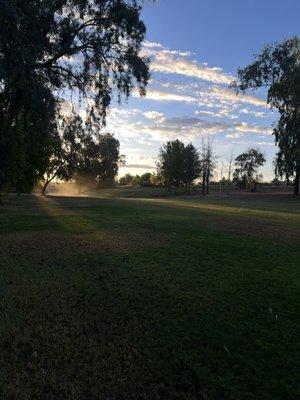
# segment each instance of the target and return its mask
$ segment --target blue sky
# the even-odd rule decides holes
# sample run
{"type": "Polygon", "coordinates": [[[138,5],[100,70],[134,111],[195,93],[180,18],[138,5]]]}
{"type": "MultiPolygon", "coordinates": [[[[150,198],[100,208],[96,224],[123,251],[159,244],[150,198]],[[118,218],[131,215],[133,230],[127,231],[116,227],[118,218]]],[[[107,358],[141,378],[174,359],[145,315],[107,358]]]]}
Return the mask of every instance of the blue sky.
{"type": "Polygon", "coordinates": [[[213,141],[219,164],[226,163],[227,155],[232,151],[236,155],[250,147],[260,148],[266,154],[267,164],[262,171],[266,180],[272,178],[272,161],[276,152],[272,135],[272,124],[277,118],[276,112],[269,110],[265,104],[265,92],[237,96],[228,87],[238,67],[244,66],[253,60],[253,54],[260,52],[264,44],[282,40],[291,36],[300,34],[299,16],[300,12],[300,0],[209,0],[159,0],[154,3],[146,2],[143,13],[143,18],[147,26],[147,38],[143,51],[151,60],[151,79],[146,98],[141,98],[134,92],[127,104],[120,106],[112,105],[107,127],[116,134],[121,143],[121,152],[126,155],[127,166],[121,169],[120,175],[127,172],[140,174],[154,168],[159,147],[166,141],[178,138],[186,143],[191,142],[200,148],[202,139],[209,134],[213,141]]]}

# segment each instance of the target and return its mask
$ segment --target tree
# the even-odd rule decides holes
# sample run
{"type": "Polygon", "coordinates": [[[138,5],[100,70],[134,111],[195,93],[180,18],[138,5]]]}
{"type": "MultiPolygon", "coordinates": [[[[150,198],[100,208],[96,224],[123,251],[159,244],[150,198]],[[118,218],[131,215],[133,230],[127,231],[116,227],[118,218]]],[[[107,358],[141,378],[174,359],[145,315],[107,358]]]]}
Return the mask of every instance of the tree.
{"type": "Polygon", "coordinates": [[[115,178],[118,172],[118,166],[123,164],[123,157],[119,155],[119,149],[120,145],[118,140],[114,138],[112,134],[109,133],[96,135],[95,132],[85,132],[81,138],[81,148],[79,161],[73,176],[75,182],[79,189],[94,189],[100,186],[111,186],[114,184],[115,178]]]}
{"type": "Polygon", "coordinates": [[[150,182],[152,186],[156,187],[161,186],[163,186],[164,181],[162,176],[159,174],[158,174],[152,173],[154,174],[151,174],[150,178],[150,182]]]}
{"type": "Polygon", "coordinates": [[[0,190],[17,186],[30,190],[38,178],[42,176],[47,164],[48,143],[52,138],[60,92],[67,90],[78,97],[92,119],[104,123],[113,92],[117,93],[119,102],[123,96],[128,97],[133,88],[137,85],[141,94],[145,94],[145,88],[149,78],[148,59],[141,55],[141,46],[145,36],[146,28],[140,17],[142,1],[136,0],[31,0],[24,1],[14,0],[1,0],[0,51],[0,151],[1,155],[0,170],[0,190]]]}
{"type": "Polygon", "coordinates": [[[279,151],[277,155],[277,163],[276,172],[281,176],[285,175],[289,178],[294,176],[294,194],[299,196],[300,168],[300,39],[295,36],[280,43],[276,43],[272,45],[267,45],[252,64],[243,69],[238,69],[238,79],[231,85],[238,91],[245,91],[248,89],[255,89],[263,87],[267,87],[267,102],[271,107],[276,108],[279,112],[280,118],[274,130],[275,142],[279,146],[279,151]]]}
{"type": "Polygon", "coordinates": [[[134,176],[134,177],[132,181],[132,185],[136,187],[140,186],[141,181],[141,177],[138,175],[134,176]]]}
{"type": "Polygon", "coordinates": [[[120,178],[119,183],[120,185],[124,185],[123,186],[132,184],[132,182],[134,178],[131,174],[127,173],[126,175],[120,178]]]}
{"type": "Polygon", "coordinates": [[[254,149],[251,149],[235,158],[235,170],[233,176],[233,180],[240,188],[244,188],[249,187],[254,184],[253,191],[256,191],[256,187],[260,176],[258,173],[258,169],[265,164],[266,161],[264,155],[258,150],[254,149]]]}
{"type": "Polygon", "coordinates": [[[209,194],[209,187],[210,181],[214,174],[214,171],[216,167],[215,156],[213,150],[213,146],[212,142],[208,136],[207,139],[203,139],[202,142],[201,154],[200,158],[202,185],[202,195],[209,194]]]}
{"type": "Polygon", "coordinates": [[[226,158],[228,163],[227,176],[228,174],[228,182],[230,182],[232,177],[232,170],[234,162],[235,156],[232,149],[231,150],[229,154],[228,154],[226,158]]]}
{"type": "Polygon", "coordinates": [[[185,147],[183,143],[177,139],[178,140],[170,141],[168,142],[161,147],[159,153],[158,172],[164,179],[168,186],[170,192],[171,186],[174,186],[175,194],[177,194],[177,190],[180,185],[184,180],[185,154],[185,147]]]}
{"type": "Polygon", "coordinates": [[[152,185],[151,180],[151,173],[149,172],[142,174],[140,180],[140,186],[148,187],[152,185]]]}
{"type": "Polygon", "coordinates": [[[67,181],[74,179],[79,188],[95,188],[99,186],[111,186],[114,182],[120,164],[123,164],[123,157],[119,153],[119,141],[113,137],[111,133],[99,134],[99,125],[84,123],[79,115],[74,114],[70,116],[62,118],[59,122],[58,135],[53,143],[51,156],[49,158],[50,161],[44,175],[44,184],[41,192],[45,194],[48,184],[56,178],[67,181]]]}
{"type": "Polygon", "coordinates": [[[201,169],[199,154],[196,148],[190,143],[185,147],[184,152],[184,176],[185,188],[190,191],[191,185],[194,180],[200,175],[201,169]]]}
{"type": "Polygon", "coordinates": [[[81,141],[84,134],[84,128],[82,119],[78,115],[74,114],[70,116],[62,118],[59,124],[58,134],[52,142],[52,150],[47,167],[44,174],[43,181],[42,194],[45,195],[47,187],[55,178],[58,178],[66,181],[70,180],[78,167],[82,151],[82,145],[81,141]]]}

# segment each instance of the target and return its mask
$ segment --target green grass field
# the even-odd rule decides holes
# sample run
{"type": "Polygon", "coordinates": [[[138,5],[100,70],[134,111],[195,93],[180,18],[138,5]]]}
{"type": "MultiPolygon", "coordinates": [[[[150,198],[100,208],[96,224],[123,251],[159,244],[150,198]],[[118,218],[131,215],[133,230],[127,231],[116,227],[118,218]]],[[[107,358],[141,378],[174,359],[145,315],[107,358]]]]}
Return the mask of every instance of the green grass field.
{"type": "Polygon", "coordinates": [[[4,400],[95,400],[127,399],[228,400],[296,400],[299,396],[299,333],[300,201],[290,195],[258,194],[201,197],[163,196],[161,192],[143,189],[124,189],[100,192],[99,197],[11,196],[0,209],[0,292],[1,296],[0,355],[0,398],[4,400]]]}

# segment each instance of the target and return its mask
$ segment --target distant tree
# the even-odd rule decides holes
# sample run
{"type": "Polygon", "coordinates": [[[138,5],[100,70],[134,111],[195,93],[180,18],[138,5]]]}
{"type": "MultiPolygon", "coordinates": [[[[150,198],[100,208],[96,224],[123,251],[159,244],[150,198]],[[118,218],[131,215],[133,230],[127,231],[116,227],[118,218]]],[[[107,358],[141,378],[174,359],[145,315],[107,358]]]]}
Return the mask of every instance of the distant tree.
{"type": "Polygon", "coordinates": [[[164,182],[164,181],[163,177],[159,174],[153,174],[155,173],[151,174],[150,181],[151,185],[155,187],[159,186],[163,186],[164,182]]]}
{"type": "Polygon", "coordinates": [[[141,181],[141,177],[139,175],[135,175],[132,181],[132,185],[136,187],[140,186],[141,181]]]}
{"type": "Polygon", "coordinates": [[[227,171],[227,176],[228,182],[230,182],[232,177],[232,172],[235,158],[233,150],[231,149],[230,153],[228,154],[226,158],[228,165],[227,171]]]}
{"type": "Polygon", "coordinates": [[[20,191],[29,191],[37,180],[43,175],[49,161],[47,157],[55,126],[56,114],[60,99],[58,94],[64,91],[75,93],[75,97],[79,99],[92,119],[104,122],[107,108],[111,102],[112,94],[116,93],[118,100],[128,97],[134,87],[138,87],[141,94],[145,94],[145,88],[149,78],[148,59],[142,55],[141,50],[146,31],[145,26],[141,19],[142,0],[25,0],[1,0],[0,53],[0,191],[6,188],[16,188],[20,191]]]}
{"type": "Polygon", "coordinates": [[[171,189],[173,179],[172,172],[172,151],[171,142],[168,142],[162,146],[159,150],[158,160],[159,160],[157,163],[158,173],[162,176],[166,184],[168,187],[169,192],[171,189]]]}
{"type": "Polygon", "coordinates": [[[119,183],[120,185],[124,185],[123,186],[132,184],[134,178],[131,174],[127,173],[126,175],[120,178],[119,183]]]}
{"type": "Polygon", "coordinates": [[[99,163],[97,170],[97,176],[96,180],[99,186],[111,186],[115,183],[115,179],[118,173],[119,166],[124,166],[125,162],[125,159],[123,155],[120,155],[120,145],[119,141],[115,138],[113,134],[107,133],[98,135],[98,142],[97,144],[99,151],[98,157],[99,163]]]}
{"type": "Polygon", "coordinates": [[[274,130],[275,142],[279,147],[279,151],[277,155],[277,160],[276,173],[280,176],[285,176],[288,180],[294,175],[294,194],[299,196],[300,168],[300,38],[295,36],[282,42],[266,46],[253,63],[243,69],[238,69],[238,79],[231,85],[235,88],[242,91],[264,87],[268,87],[268,94],[267,101],[270,106],[275,108],[279,111],[280,117],[279,121],[274,130]]]}
{"type": "Polygon", "coordinates": [[[141,175],[140,182],[140,186],[145,186],[143,187],[151,186],[151,175],[153,175],[149,172],[148,172],[141,175]]]}
{"type": "Polygon", "coordinates": [[[177,190],[180,185],[185,179],[184,171],[185,163],[185,147],[183,143],[178,140],[168,142],[160,148],[159,156],[158,169],[159,173],[164,179],[167,183],[170,191],[172,185],[174,186],[175,194],[177,194],[177,190]]]}
{"type": "Polygon", "coordinates": [[[224,177],[224,163],[222,160],[220,168],[220,179],[219,183],[220,187],[220,192],[222,192],[223,184],[226,183],[226,179],[224,177]]]}
{"type": "Polygon", "coordinates": [[[259,167],[263,166],[266,161],[264,155],[258,150],[254,149],[251,149],[235,158],[235,170],[233,176],[233,181],[241,188],[251,187],[253,184],[253,191],[256,191],[257,184],[261,176],[258,173],[259,167]]]}
{"type": "Polygon", "coordinates": [[[212,142],[208,136],[207,138],[202,140],[202,145],[200,159],[201,170],[202,186],[202,194],[204,195],[209,193],[209,186],[211,178],[213,177],[216,166],[215,155],[213,150],[213,146],[212,142]]]}
{"type": "Polygon", "coordinates": [[[190,192],[192,181],[193,183],[195,179],[199,177],[201,170],[200,156],[196,148],[190,143],[185,147],[184,152],[184,170],[183,172],[184,176],[185,190],[190,192]]]}

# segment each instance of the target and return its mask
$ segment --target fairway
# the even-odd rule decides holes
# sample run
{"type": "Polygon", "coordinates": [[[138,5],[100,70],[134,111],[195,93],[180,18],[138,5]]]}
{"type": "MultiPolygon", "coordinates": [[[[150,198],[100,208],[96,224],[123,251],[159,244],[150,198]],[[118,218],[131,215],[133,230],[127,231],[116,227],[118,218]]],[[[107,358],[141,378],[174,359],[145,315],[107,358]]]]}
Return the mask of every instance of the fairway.
{"type": "Polygon", "coordinates": [[[31,195],[9,196],[0,208],[0,291],[1,299],[0,318],[0,399],[16,400],[166,399],[197,400],[294,400],[299,397],[299,333],[300,201],[289,194],[249,194],[198,196],[167,196],[158,189],[114,189],[100,192],[92,197],[68,197],[31,195]]]}

